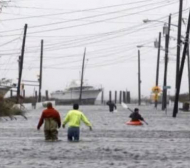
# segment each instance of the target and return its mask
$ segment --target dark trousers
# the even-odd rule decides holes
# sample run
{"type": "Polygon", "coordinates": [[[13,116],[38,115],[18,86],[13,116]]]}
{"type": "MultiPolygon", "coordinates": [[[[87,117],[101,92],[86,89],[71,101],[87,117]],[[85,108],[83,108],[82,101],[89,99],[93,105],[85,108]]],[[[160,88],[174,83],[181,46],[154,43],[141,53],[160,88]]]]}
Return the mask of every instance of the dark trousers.
{"type": "Polygon", "coordinates": [[[111,112],[115,111],[113,109],[109,109],[110,113],[111,112]]]}
{"type": "Polygon", "coordinates": [[[68,141],[79,141],[80,130],[79,127],[69,127],[68,130],[68,141]]]}

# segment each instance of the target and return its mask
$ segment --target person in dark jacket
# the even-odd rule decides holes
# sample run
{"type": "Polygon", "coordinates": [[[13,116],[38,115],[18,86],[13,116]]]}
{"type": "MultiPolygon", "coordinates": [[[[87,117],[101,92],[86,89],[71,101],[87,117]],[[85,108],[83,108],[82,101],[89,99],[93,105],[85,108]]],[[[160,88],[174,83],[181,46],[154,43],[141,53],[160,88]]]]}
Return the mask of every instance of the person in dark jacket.
{"type": "Polygon", "coordinates": [[[54,141],[58,140],[58,130],[56,129],[60,128],[61,124],[61,119],[58,111],[56,111],[53,107],[51,102],[47,103],[47,109],[43,111],[37,127],[38,131],[39,130],[45,120],[44,128],[45,140],[50,141],[54,141]]]}
{"type": "Polygon", "coordinates": [[[114,111],[114,108],[116,111],[117,107],[114,102],[110,101],[108,101],[107,104],[109,107],[109,111],[112,112],[114,111]]]}
{"type": "Polygon", "coordinates": [[[144,121],[144,119],[139,113],[139,109],[137,108],[135,108],[133,113],[131,113],[129,117],[131,118],[131,121],[140,121],[138,120],[144,121]]]}

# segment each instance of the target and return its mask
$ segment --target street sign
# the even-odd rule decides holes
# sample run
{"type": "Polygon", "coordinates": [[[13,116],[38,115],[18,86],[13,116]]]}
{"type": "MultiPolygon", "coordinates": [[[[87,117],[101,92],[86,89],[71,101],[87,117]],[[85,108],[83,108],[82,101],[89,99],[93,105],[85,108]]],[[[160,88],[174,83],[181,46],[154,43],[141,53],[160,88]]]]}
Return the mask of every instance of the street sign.
{"type": "Polygon", "coordinates": [[[171,89],[171,86],[163,86],[163,89],[171,89]]]}

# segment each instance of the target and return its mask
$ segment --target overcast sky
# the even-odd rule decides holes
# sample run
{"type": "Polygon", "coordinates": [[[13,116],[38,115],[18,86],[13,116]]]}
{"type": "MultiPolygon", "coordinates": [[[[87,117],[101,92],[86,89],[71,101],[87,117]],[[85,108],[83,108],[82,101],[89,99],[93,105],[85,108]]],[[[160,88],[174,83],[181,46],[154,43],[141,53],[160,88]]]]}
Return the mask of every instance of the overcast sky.
{"type": "MultiPolygon", "coordinates": [[[[155,49],[153,44],[159,32],[162,32],[164,22],[168,22],[168,17],[171,12],[172,16],[172,24],[177,24],[178,20],[179,0],[64,0],[56,0],[52,1],[48,0],[12,0],[12,2],[2,8],[0,15],[0,78],[4,78],[13,79],[16,83],[18,76],[18,65],[17,61],[20,54],[23,36],[23,29],[25,24],[28,24],[26,44],[26,49],[24,61],[23,80],[36,80],[39,73],[40,57],[40,40],[44,39],[44,53],[42,94],[47,90],[51,92],[57,90],[62,90],[74,79],[79,79],[82,63],[82,57],[86,46],[86,54],[85,77],[91,85],[104,87],[107,92],[110,90],[130,90],[132,97],[137,97],[138,93],[138,71],[137,66],[138,50],[137,45],[145,45],[140,49],[141,55],[141,77],[142,83],[141,87],[143,96],[149,96],[151,92],[151,88],[155,85],[156,71],[157,49],[155,49]],[[162,22],[143,23],[143,19],[158,20],[162,22]]],[[[174,94],[175,78],[175,72],[176,62],[175,64],[177,30],[175,26],[171,26],[171,36],[174,37],[170,42],[170,49],[168,69],[168,85],[171,86],[170,94],[174,94]]],[[[159,86],[163,86],[164,62],[164,53],[162,50],[161,54],[160,67],[159,86]]],[[[187,66],[185,66],[181,92],[188,92],[188,83],[187,66]]],[[[183,10],[183,17],[187,24],[190,1],[184,0],[183,10]]],[[[35,87],[25,87],[26,93],[32,95],[35,87]]],[[[185,35],[186,26],[183,23],[182,34],[185,35]]],[[[162,35],[162,46],[164,46],[164,38],[162,35]]]]}

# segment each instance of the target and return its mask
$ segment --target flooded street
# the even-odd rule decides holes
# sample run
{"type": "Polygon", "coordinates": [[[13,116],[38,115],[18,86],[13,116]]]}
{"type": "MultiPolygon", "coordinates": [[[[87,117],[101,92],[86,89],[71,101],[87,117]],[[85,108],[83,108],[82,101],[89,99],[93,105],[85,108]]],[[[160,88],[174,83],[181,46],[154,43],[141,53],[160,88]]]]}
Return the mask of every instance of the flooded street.
{"type": "MultiPolygon", "coordinates": [[[[7,121],[1,118],[0,125],[0,168],[56,168],[64,168],[62,167],[76,168],[80,167],[87,168],[108,168],[112,167],[123,168],[145,168],[149,167],[154,168],[190,168],[190,113],[186,112],[179,112],[177,118],[172,118],[172,111],[168,110],[167,115],[164,111],[156,110],[151,106],[139,106],[140,112],[149,124],[149,125],[144,124],[143,126],[129,126],[125,124],[129,119],[130,112],[119,106],[117,113],[110,113],[107,106],[81,106],[80,109],[84,112],[91,122],[93,126],[93,131],[89,131],[85,125],[81,125],[81,134],[79,143],[71,143],[67,142],[67,132],[64,128],[59,129],[59,142],[45,142],[44,139],[43,128],[39,131],[36,129],[39,118],[43,109],[40,109],[27,112],[28,121],[21,117],[17,117],[17,120],[7,121]]],[[[57,106],[56,109],[61,113],[62,120],[71,106],[57,106]]],[[[131,108],[136,107],[131,105],[131,108]]]]}

